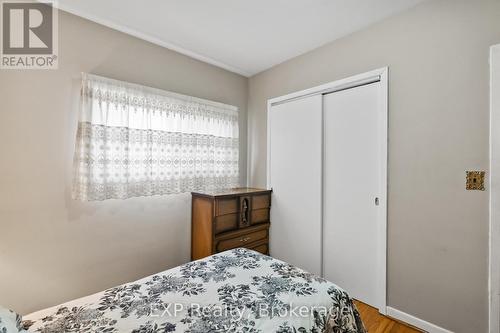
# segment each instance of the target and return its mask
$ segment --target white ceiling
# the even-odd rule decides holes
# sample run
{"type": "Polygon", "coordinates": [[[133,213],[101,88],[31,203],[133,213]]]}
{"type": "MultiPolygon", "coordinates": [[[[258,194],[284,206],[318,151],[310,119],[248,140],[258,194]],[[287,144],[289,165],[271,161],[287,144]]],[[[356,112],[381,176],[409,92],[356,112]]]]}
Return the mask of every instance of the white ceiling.
{"type": "Polygon", "coordinates": [[[59,7],[64,10],[195,58],[246,76],[251,76],[282,62],[358,30],[415,5],[425,0],[146,0],[59,0],[59,7]]]}

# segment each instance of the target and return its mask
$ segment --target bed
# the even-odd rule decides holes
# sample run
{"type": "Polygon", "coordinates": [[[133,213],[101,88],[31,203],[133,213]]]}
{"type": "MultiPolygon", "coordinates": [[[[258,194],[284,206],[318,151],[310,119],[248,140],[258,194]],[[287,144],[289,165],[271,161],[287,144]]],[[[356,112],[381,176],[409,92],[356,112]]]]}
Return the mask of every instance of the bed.
{"type": "Polygon", "coordinates": [[[163,272],[54,307],[23,316],[23,325],[30,332],[107,332],[134,332],[138,333],[173,332],[205,333],[210,332],[241,332],[318,333],[322,332],[345,333],[365,333],[358,311],[347,293],[330,282],[287,263],[248,249],[238,248],[185,264],[163,272]]]}

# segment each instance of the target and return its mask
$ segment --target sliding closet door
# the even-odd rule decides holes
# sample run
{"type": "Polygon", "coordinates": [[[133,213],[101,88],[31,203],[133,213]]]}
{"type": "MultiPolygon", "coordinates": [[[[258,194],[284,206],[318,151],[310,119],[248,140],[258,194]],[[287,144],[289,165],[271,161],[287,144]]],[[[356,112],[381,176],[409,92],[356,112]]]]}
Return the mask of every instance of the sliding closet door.
{"type": "Polygon", "coordinates": [[[288,102],[270,107],[268,112],[268,184],[273,190],[271,215],[270,250],[272,256],[290,263],[313,273],[320,274],[321,270],[321,201],[322,139],[322,95],[317,95],[288,102]]]}
{"type": "Polygon", "coordinates": [[[380,294],[381,287],[380,274],[385,253],[381,251],[380,231],[383,226],[379,213],[380,206],[378,205],[382,192],[381,171],[383,154],[381,150],[381,118],[383,114],[381,105],[380,82],[324,95],[324,160],[323,233],[324,277],[344,289],[353,297],[378,308],[382,299],[380,294]]]}

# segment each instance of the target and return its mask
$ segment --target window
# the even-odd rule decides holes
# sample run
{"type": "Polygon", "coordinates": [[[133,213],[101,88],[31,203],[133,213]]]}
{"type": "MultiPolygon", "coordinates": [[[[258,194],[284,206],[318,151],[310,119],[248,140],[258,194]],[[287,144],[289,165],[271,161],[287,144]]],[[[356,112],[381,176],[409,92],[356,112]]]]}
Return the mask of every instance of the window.
{"type": "Polygon", "coordinates": [[[78,125],[74,163],[74,175],[73,197],[83,201],[88,201],[179,193],[197,190],[214,190],[238,186],[239,176],[238,158],[239,159],[238,111],[236,107],[92,75],[83,74],[82,81],[80,117],[78,125]]]}

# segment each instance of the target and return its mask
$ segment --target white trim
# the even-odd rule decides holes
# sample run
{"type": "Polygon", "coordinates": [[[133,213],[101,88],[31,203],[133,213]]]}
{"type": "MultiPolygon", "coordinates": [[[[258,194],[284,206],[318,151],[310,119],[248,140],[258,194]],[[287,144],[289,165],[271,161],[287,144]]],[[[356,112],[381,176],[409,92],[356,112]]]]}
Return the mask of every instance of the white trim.
{"type": "Polygon", "coordinates": [[[387,200],[388,182],[388,146],[389,142],[388,133],[388,111],[389,113],[388,94],[389,90],[388,83],[388,68],[385,68],[380,74],[380,92],[381,96],[380,100],[382,113],[382,117],[380,119],[379,129],[381,134],[380,149],[381,167],[380,184],[381,191],[379,199],[380,204],[379,215],[379,220],[383,222],[380,226],[379,234],[379,238],[381,241],[381,247],[380,252],[386,254],[380,258],[379,287],[379,299],[383,300],[379,308],[379,313],[386,315],[387,287],[387,216],[388,204],[387,200]]]}
{"type": "Polygon", "coordinates": [[[192,58],[215,66],[229,71],[246,77],[250,77],[251,73],[239,68],[232,66],[209,57],[184,48],[170,42],[164,41],[158,38],[114,22],[101,18],[78,9],[73,8],[66,4],[53,4],[59,9],[110,28],[132,36],[160,46],[192,58]]]}
{"type": "Polygon", "coordinates": [[[346,89],[360,85],[364,84],[371,81],[379,81],[381,75],[388,71],[388,67],[378,69],[346,78],[335,81],[311,88],[274,98],[268,100],[268,110],[271,105],[279,104],[293,99],[301,98],[312,95],[319,94],[324,94],[339,90],[346,89]]]}
{"type": "Polygon", "coordinates": [[[267,145],[266,149],[267,153],[266,166],[266,187],[269,189],[271,185],[270,173],[271,161],[271,126],[270,127],[271,121],[270,112],[272,104],[270,99],[269,101],[268,99],[267,106],[267,124],[266,122],[267,128],[267,145]]]}
{"type": "Polygon", "coordinates": [[[400,321],[408,324],[425,331],[431,333],[453,333],[453,332],[421,319],[413,316],[404,312],[391,307],[387,307],[387,316],[391,317],[400,321]]]}
{"type": "Polygon", "coordinates": [[[490,172],[489,183],[490,188],[489,203],[490,218],[489,219],[489,281],[488,285],[489,293],[489,333],[500,333],[500,211],[499,207],[500,201],[500,172],[496,172],[500,167],[500,103],[500,96],[494,96],[494,89],[498,90],[500,87],[499,79],[493,77],[493,70],[500,71],[500,63],[494,60],[494,55],[500,58],[500,45],[491,46],[490,53],[490,164],[489,168],[490,172]],[[492,85],[499,85],[494,87],[492,85]]]}
{"type": "Polygon", "coordinates": [[[319,94],[324,94],[340,90],[347,89],[372,82],[380,81],[381,91],[381,108],[386,111],[380,121],[381,145],[381,175],[380,180],[382,184],[379,199],[380,205],[380,213],[379,217],[382,221],[379,236],[381,243],[380,253],[386,253],[380,259],[378,280],[380,295],[379,312],[386,315],[387,295],[387,195],[387,175],[388,155],[387,151],[388,141],[388,67],[384,67],[365,73],[346,78],[325,84],[271,99],[268,100],[267,107],[267,163],[266,167],[267,177],[267,187],[269,188],[271,183],[270,174],[271,150],[270,152],[271,143],[270,122],[271,124],[270,111],[272,106],[292,100],[319,94]]]}

